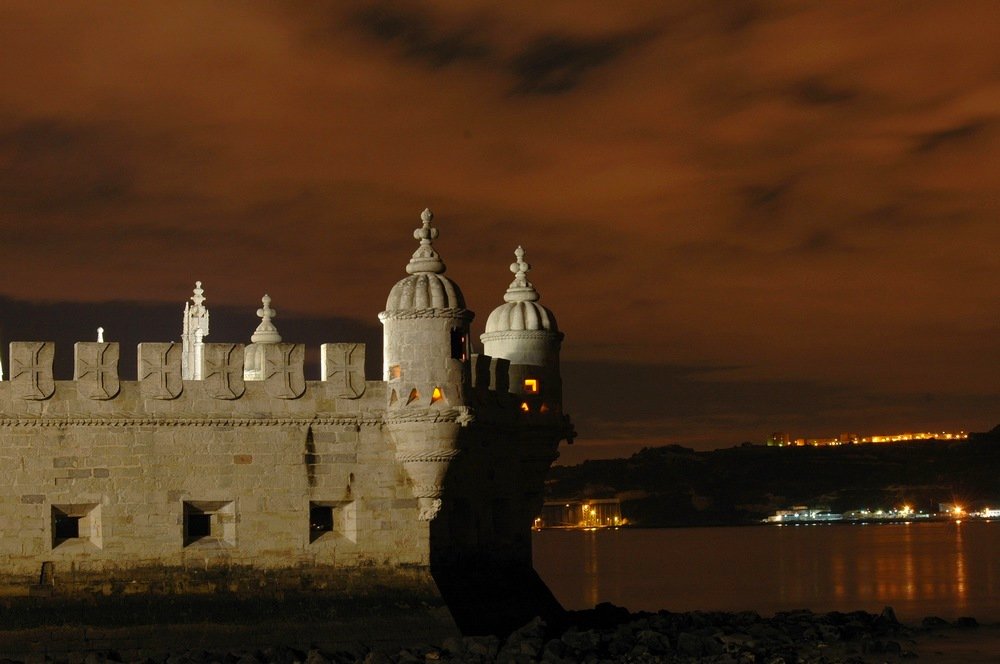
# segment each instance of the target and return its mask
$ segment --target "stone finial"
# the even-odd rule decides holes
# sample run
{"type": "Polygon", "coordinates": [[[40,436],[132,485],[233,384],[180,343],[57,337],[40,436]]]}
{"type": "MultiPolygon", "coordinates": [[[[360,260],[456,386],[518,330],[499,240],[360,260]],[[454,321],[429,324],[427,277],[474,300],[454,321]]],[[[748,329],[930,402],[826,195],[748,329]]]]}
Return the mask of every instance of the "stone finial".
{"type": "Polygon", "coordinates": [[[203,304],[206,299],[204,296],[204,291],[201,281],[196,281],[192,297],[190,298],[194,304],[194,309],[196,313],[200,313],[203,308],[203,304]]]}
{"type": "Polygon", "coordinates": [[[98,327],[97,330],[97,343],[104,343],[104,328],[102,327],[98,327]]]}
{"type": "Polygon", "coordinates": [[[405,269],[409,274],[424,273],[435,273],[440,274],[445,272],[446,268],[438,253],[433,248],[432,244],[439,234],[438,229],[430,226],[434,216],[428,208],[421,213],[422,226],[414,231],[413,237],[420,241],[420,245],[414,253],[405,269]]]}
{"type": "Polygon", "coordinates": [[[262,307],[257,310],[257,314],[262,320],[251,337],[251,343],[277,343],[281,342],[281,337],[278,332],[272,321],[277,315],[277,311],[270,307],[271,299],[269,295],[265,294],[262,298],[262,307]]]}
{"type": "Polygon", "coordinates": [[[527,278],[527,274],[531,269],[531,265],[524,260],[525,250],[519,245],[515,251],[516,261],[510,265],[510,270],[515,276],[504,296],[505,302],[532,301],[538,301],[539,295],[534,286],[527,278]]]}

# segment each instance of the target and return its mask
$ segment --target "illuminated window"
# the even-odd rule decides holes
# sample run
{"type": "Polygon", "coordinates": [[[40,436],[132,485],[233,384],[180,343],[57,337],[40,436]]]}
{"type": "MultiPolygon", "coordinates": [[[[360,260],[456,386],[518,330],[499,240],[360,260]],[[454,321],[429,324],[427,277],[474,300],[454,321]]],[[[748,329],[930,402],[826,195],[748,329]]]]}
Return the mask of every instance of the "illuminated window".
{"type": "Polygon", "coordinates": [[[547,404],[544,403],[540,405],[539,412],[541,413],[546,413],[550,410],[547,404]]]}
{"type": "Polygon", "coordinates": [[[443,393],[439,387],[434,387],[432,394],[431,401],[432,404],[437,402],[443,399],[443,393]]]}
{"type": "Polygon", "coordinates": [[[466,347],[467,345],[467,340],[462,330],[456,328],[451,330],[451,358],[465,362],[468,358],[466,347]]]}
{"type": "Polygon", "coordinates": [[[389,380],[395,380],[400,379],[402,375],[401,366],[397,364],[398,365],[391,365],[389,368],[389,380]]]}
{"type": "Polygon", "coordinates": [[[526,402],[522,402],[520,406],[520,410],[523,412],[530,412],[530,408],[528,403],[526,402]]]}
{"type": "Polygon", "coordinates": [[[539,391],[539,381],[533,378],[529,378],[524,380],[524,392],[532,394],[537,394],[539,391]]]}
{"type": "Polygon", "coordinates": [[[417,401],[420,399],[420,395],[419,391],[415,388],[413,388],[410,393],[406,404],[414,403],[412,402],[417,401]]]}

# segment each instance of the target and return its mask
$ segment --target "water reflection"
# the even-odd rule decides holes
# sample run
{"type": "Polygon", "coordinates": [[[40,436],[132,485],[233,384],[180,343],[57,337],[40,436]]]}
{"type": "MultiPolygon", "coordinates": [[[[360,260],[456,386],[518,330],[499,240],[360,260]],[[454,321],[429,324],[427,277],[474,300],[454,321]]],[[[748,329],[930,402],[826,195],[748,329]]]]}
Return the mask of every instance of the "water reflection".
{"type": "Polygon", "coordinates": [[[876,612],[891,604],[899,615],[914,620],[931,613],[948,617],[974,615],[981,620],[1000,620],[1000,560],[992,553],[1000,549],[1000,524],[966,522],[855,526],[712,528],[583,532],[541,531],[534,536],[536,568],[567,608],[585,608],[606,600],[637,610],[738,610],[751,609],[766,613],[804,607],[819,611],[863,609],[876,612]]]}

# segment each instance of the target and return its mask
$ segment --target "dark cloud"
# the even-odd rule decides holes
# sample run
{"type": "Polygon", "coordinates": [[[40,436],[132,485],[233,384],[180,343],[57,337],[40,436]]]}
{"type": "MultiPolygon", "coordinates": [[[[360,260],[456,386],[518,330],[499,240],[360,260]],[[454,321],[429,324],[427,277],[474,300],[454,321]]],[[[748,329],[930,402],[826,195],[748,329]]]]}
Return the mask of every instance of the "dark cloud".
{"type": "Polygon", "coordinates": [[[917,153],[925,153],[934,151],[944,147],[968,145],[976,138],[983,134],[992,122],[984,120],[974,120],[941,130],[927,133],[919,136],[914,149],[917,153]]]}
{"type": "Polygon", "coordinates": [[[433,16],[427,12],[383,2],[359,9],[352,17],[352,23],[370,36],[384,42],[398,46],[402,57],[410,61],[420,61],[433,68],[438,68],[462,61],[480,61],[492,56],[494,48],[483,36],[481,27],[471,23],[457,27],[449,27],[436,24],[433,16]]]}
{"type": "Polygon", "coordinates": [[[78,125],[50,118],[38,118],[0,127],[0,209],[27,215],[71,212],[77,214],[103,208],[134,195],[134,182],[124,158],[113,151],[122,139],[113,132],[96,126],[78,125]]]}
{"type": "Polygon", "coordinates": [[[820,77],[809,77],[793,84],[791,91],[793,98],[803,104],[816,106],[837,105],[855,101],[860,93],[855,89],[837,85],[830,81],[820,77]]]}
{"type": "Polygon", "coordinates": [[[549,95],[566,93],[581,85],[586,74],[594,69],[605,66],[621,56],[628,50],[647,40],[650,35],[639,33],[635,34],[590,38],[553,33],[535,38],[510,60],[509,67],[516,80],[512,93],[520,95],[549,95]]]}

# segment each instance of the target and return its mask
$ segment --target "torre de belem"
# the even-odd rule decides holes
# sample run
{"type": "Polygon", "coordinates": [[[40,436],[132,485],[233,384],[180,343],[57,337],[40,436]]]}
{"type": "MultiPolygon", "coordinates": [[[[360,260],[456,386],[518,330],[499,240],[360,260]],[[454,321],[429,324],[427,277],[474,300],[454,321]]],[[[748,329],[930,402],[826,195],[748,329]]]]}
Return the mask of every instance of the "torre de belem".
{"type": "Polygon", "coordinates": [[[426,209],[414,237],[420,242],[378,316],[384,328],[383,379],[366,381],[364,344],[338,342],[321,345],[319,380],[307,380],[304,345],[282,341],[268,296],[257,313],[262,320],[248,343],[209,343],[209,315],[200,281],[185,308],[181,342],[139,343],[137,380],[118,376],[118,342],[79,342],[74,347],[74,381],[53,380],[54,343],[22,340],[10,343],[9,378],[0,382],[0,599],[9,607],[26,597],[64,603],[87,598],[281,595],[287,593],[324,593],[345,598],[381,592],[440,597],[463,632],[491,628],[487,613],[519,620],[539,613],[538,603],[558,606],[531,568],[531,525],[541,506],[544,478],[561,442],[574,436],[569,418],[563,413],[559,355],[563,335],[527,275],[530,267],[517,247],[513,281],[486,321],[482,354],[474,351],[469,328],[474,315],[433,244],[439,233],[426,209]]]}

